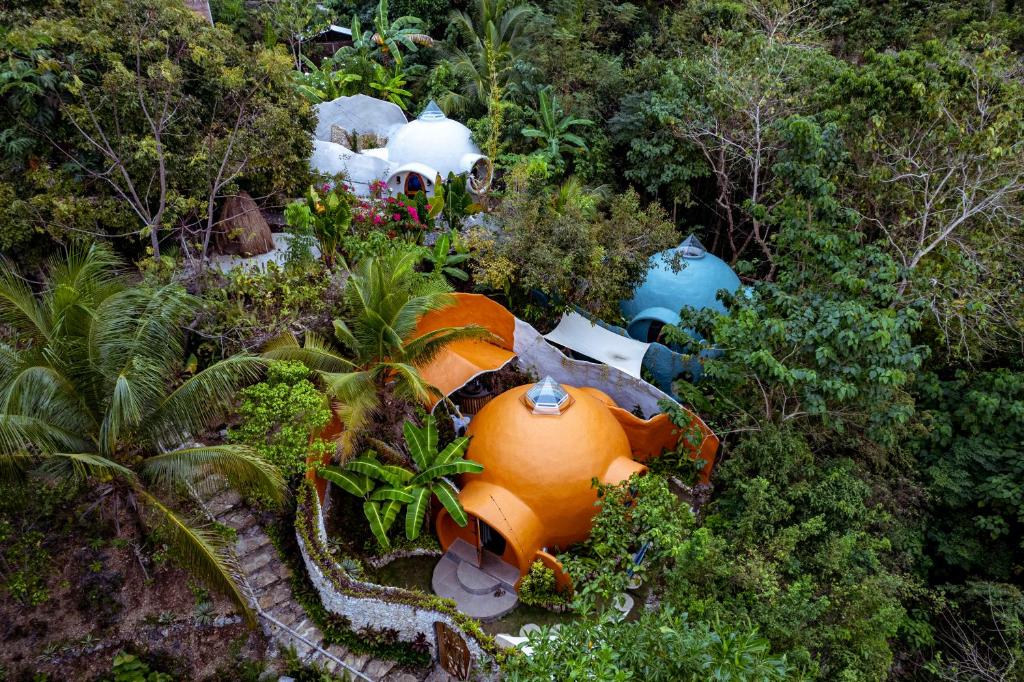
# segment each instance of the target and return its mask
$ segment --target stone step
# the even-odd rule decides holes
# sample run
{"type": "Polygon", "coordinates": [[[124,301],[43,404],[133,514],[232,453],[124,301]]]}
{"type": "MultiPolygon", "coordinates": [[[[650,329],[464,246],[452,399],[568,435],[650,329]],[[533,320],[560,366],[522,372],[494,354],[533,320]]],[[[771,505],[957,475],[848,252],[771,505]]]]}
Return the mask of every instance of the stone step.
{"type": "Polygon", "coordinates": [[[390,670],[394,668],[396,664],[394,662],[381,659],[372,659],[362,668],[361,672],[372,679],[377,680],[387,674],[390,670]]]}
{"type": "MultiPolygon", "coordinates": [[[[286,582],[281,582],[270,590],[262,590],[257,600],[261,609],[268,611],[281,604],[291,603],[292,596],[289,584],[286,582]]],[[[303,610],[300,615],[305,616],[303,610]]]]}
{"type": "Polygon", "coordinates": [[[277,558],[276,551],[272,546],[264,546],[263,548],[244,554],[238,555],[238,563],[242,570],[247,574],[254,574],[277,558]]]}
{"type": "Polygon", "coordinates": [[[215,517],[219,517],[241,504],[242,498],[237,492],[232,489],[227,489],[217,494],[205,502],[204,505],[209,513],[215,517]]]}
{"type": "Polygon", "coordinates": [[[282,580],[282,576],[274,570],[274,566],[270,565],[265,567],[261,570],[249,576],[248,582],[254,590],[262,590],[282,580]]]}
{"type": "Polygon", "coordinates": [[[472,564],[464,561],[459,564],[456,570],[456,576],[462,588],[466,591],[473,594],[482,595],[489,594],[500,588],[507,589],[499,580],[481,570],[472,564]]]}

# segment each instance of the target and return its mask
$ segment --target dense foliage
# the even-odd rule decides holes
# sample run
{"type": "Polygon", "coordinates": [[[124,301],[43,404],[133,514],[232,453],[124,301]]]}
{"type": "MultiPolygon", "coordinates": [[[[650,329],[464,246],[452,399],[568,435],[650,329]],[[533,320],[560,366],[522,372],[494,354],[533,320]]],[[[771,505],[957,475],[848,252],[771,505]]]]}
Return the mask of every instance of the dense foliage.
{"type": "Polygon", "coordinates": [[[156,259],[167,241],[206,257],[219,199],[245,189],[259,198],[303,187],[311,124],[310,109],[292,88],[289,59],[278,51],[245,44],[224,27],[206,25],[179,1],[119,0],[114,2],[85,0],[71,3],[31,3],[3,12],[0,40],[5,95],[0,117],[4,145],[0,159],[0,249],[27,248],[36,256],[52,242],[35,237],[40,232],[61,244],[98,234],[131,239],[117,243],[135,256],[143,244],[156,259]]]}
{"type": "MultiPolygon", "coordinates": [[[[330,416],[323,397],[347,426],[334,473],[358,495],[382,545],[403,509],[410,538],[425,526],[424,497],[454,495],[401,445],[404,421],[437,395],[415,368],[455,339],[484,338],[480,328],[440,330],[414,338],[418,316],[449,304],[452,285],[494,296],[521,318],[548,323],[574,305],[621,325],[619,303],[644,279],[649,257],[692,233],[740,274],[744,287],[721,298],[728,313],[684,310],[662,340],[689,354],[704,352],[703,381],[674,388],[722,437],[723,451],[701,510],[691,515],[668,481],[693,481],[693,466],[678,456],[662,459],[648,477],[604,488],[590,541],[561,551],[576,586],[577,621],[504,662],[509,679],[1020,679],[1024,659],[1024,4],[1016,0],[599,2],[598,0],[212,1],[215,26],[206,25],[177,0],[13,0],[0,7],[0,251],[24,267],[4,264],[0,281],[0,457],[16,486],[57,476],[96,494],[139,502],[143,519],[173,532],[199,572],[230,590],[213,538],[185,524],[169,506],[170,479],[217,467],[275,488],[303,470],[303,443],[330,416]],[[464,123],[496,165],[494,191],[475,197],[454,176],[430,199],[356,195],[338,178],[309,178],[307,163],[312,104],[357,92],[392,101],[412,115],[432,100],[464,123]],[[245,191],[283,219],[293,243],[282,266],[220,274],[204,267],[223,198],[245,191]],[[193,448],[243,385],[261,380],[267,359],[301,361],[273,365],[264,381],[239,395],[241,416],[228,445],[193,448]],[[660,607],[619,623],[607,606],[635,573],[660,607]],[[55,248],[95,239],[108,244],[48,268],[42,264],[55,248]],[[318,31],[332,23],[351,27],[352,44],[324,54],[318,31]],[[113,278],[111,248],[139,264],[141,272],[113,278]]],[[[8,594],[26,606],[45,603],[43,567],[53,544],[46,528],[4,508],[0,517],[0,577],[8,594]]],[[[528,600],[545,601],[554,576],[539,569],[525,581],[528,600]]],[[[352,136],[353,149],[381,144],[375,136],[352,136]]]]}

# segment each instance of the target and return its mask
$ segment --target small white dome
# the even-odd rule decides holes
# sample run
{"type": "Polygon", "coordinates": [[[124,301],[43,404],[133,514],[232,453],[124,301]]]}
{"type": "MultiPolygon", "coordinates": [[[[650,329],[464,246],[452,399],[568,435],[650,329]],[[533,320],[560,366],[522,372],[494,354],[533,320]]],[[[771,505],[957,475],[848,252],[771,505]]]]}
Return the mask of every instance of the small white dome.
{"type": "Polygon", "coordinates": [[[480,158],[480,149],[472,142],[470,130],[461,123],[447,118],[432,101],[417,118],[396,130],[387,144],[388,160],[395,165],[418,163],[434,168],[445,180],[449,172],[463,174],[472,170],[473,161],[480,158]],[[464,167],[468,160],[469,165],[464,167]]]}

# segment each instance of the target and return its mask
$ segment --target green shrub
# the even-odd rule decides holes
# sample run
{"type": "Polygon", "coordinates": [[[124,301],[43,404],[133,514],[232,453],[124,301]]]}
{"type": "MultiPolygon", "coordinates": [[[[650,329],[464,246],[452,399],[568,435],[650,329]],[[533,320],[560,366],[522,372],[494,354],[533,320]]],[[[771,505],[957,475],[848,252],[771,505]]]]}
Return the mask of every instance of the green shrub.
{"type": "Polygon", "coordinates": [[[526,605],[549,607],[567,603],[567,597],[557,589],[557,580],[554,570],[544,565],[541,561],[537,560],[532,564],[528,573],[521,581],[518,591],[519,601],[526,605]]]}
{"type": "Polygon", "coordinates": [[[307,456],[321,457],[332,449],[332,444],[318,438],[310,442],[311,435],[329,422],[331,414],[326,397],[310,380],[311,372],[300,362],[283,361],[273,363],[268,370],[266,380],[243,390],[241,394],[243,401],[239,411],[242,421],[240,427],[229,430],[229,441],[251,445],[266,459],[278,467],[286,478],[297,478],[306,471],[307,456]]]}
{"type": "Polygon", "coordinates": [[[257,349],[270,339],[284,332],[303,325],[314,326],[321,321],[327,323],[330,306],[340,290],[333,283],[330,271],[317,260],[304,267],[287,268],[270,263],[265,271],[237,268],[226,275],[216,277],[207,283],[204,293],[204,314],[198,326],[198,332],[207,339],[202,348],[202,352],[218,357],[239,351],[257,349]]]}

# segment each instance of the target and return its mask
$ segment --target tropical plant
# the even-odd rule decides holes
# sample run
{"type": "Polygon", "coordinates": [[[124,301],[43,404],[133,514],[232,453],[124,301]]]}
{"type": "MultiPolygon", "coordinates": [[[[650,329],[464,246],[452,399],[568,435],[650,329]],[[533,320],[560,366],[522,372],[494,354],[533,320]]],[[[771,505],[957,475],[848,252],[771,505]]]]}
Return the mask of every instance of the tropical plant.
{"type": "MultiPolygon", "coordinates": [[[[364,498],[364,513],[370,524],[370,528],[381,547],[386,550],[390,548],[388,532],[405,504],[405,536],[412,541],[418,538],[422,530],[431,498],[436,496],[455,522],[464,527],[469,520],[457,497],[457,492],[445,477],[469,473],[479,473],[484,469],[480,463],[464,459],[470,438],[460,436],[439,451],[438,431],[435,416],[427,415],[422,428],[407,420],[403,426],[405,440],[415,471],[398,465],[381,463],[372,452],[350,461],[344,467],[332,466],[324,467],[320,472],[322,476],[351,494],[364,498]]],[[[384,443],[378,442],[393,458],[404,458],[403,454],[384,443]]]]}
{"type": "Polygon", "coordinates": [[[460,281],[467,281],[469,277],[466,271],[457,266],[467,261],[471,256],[467,248],[461,245],[456,231],[452,230],[447,233],[441,234],[437,239],[432,249],[427,252],[427,258],[432,264],[433,272],[438,275],[444,275],[460,281]]]}
{"type": "Polygon", "coordinates": [[[444,327],[416,336],[418,321],[422,315],[451,306],[450,286],[441,278],[416,272],[415,267],[421,258],[420,249],[403,249],[378,257],[366,258],[355,267],[347,281],[344,294],[345,319],[336,319],[333,324],[335,343],[308,331],[301,346],[291,334],[280,337],[267,346],[265,354],[268,358],[300,360],[319,374],[329,395],[337,401],[337,415],[345,426],[341,439],[343,457],[351,456],[358,437],[380,412],[385,395],[412,402],[428,402],[441,396],[422,376],[418,368],[457,340],[489,338],[489,332],[478,326],[444,327]]]}
{"type": "Polygon", "coordinates": [[[407,83],[406,75],[400,64],[396,63],[392,72],[380,65],[375,65],[372,79],[369,83],[369,87],[375,92],[377,97],[393,103],[404,109],[408,109],[404,98],[411,97],[412,93],[404,88],[407,83]]]}
{"type": "Polygon", "coordinates": [[[13,331],[13,342],[0,344],[0,474],[11,480],[34,474],[57,480],[73,480],[92,485],[98,495],[114,502],[123,500],[175,550],[183,566],[230,597],[252,619],[241,590],[232,577],[232,561],[217,534],[192,525],[161,498],[159,492],[187,486],[214,472],[275,502],[283,499],[284,483],[276,468],[247,446],[186,444],[200,437],[211,422],[227,413],[239,387],[259,377],[266,362],[258,357],[237,354],[182,380],[184,344],[181,324],[195,314],[196,302],[177,284],[153,288],[130,285],[114,272],[120,262],[103,246],[95,245],[49,263],[42,292],[35,295],[9,261],[0,262],[0,323],[13,331]]]}
{"type": "Polygon", "coordinates": [[[594,125],[591,120],[578,118],[563,112],[549,85],[538,91],[538,108],[534,113],[537,127],[524,127],[521,132],[525,137],[537,140],[540,146],[540,154],[559,169],[563,166],[563,154],[581,151],[586,152],[588,148],[583,138],[571,131],[575,128],[594,125]]]}
{"type": "Polygon", "coordinates": [[[401,48],[405,48],[411,52],[417,52],[417,45],[426,46],[433,46],[433,39],[424,33],[424,28],[420,19],[413,16],[403,16],[391,21],[389,17],[389,9],[388,0],[379,0],[373,20],[375,31],[370,39],[377,47],[382,57],[392,60],[397,66],[403,63],[401,48]]]}
{"type": "Polygon", "coordinates": [[[331,414],[326,396],[310,381],[310,370],[299,362],[274,362],[268,367],[266,380],[246,388],[240,392],[242,402],[238,410],[241,421],[240,425],[228,431],[228,440],[252,446],[264,459],[276,465],[286,479],[295,480],[307,471],[307,460],[319,461],[333,449],[333,444],[313,435],[328,424],[331,414]]]}
{"type": "Polygon", "coordinates": [[[262,13],[263,22],[272,32],[275,38],[282,40],[287,44],[294,60],[296,69],[301,69],[302,59],[302,46],[304,41],[328,26],[327,15],[322,5],[302,0],[277,0],[266,4],[262,13]]]}
{"type": "Polygon", "coordinates": [[[526,36],[536,12],[532,5],[519,3],[515,0],[476,0],[472,16],[464,12],[453,12],[451,22],[461,37],[465,47],[452,49],[451,59],[453,72],[464,82],[463,94],[449,93],[442,104],[454,110],[464,109],[470,99],[486,105],[491,122],[490,134],[484,146],[488,155],[496,159],[503,123],[503,104],[514,63],[526,47],[526,36]]]}
{"type": "Polygon", "coordinates": [[[301,59],[306,68],[305,72],[296,72],[296,88],[310,103],[315,104],[333,100],[339,97],[353,94],[358,91],[358,84],[362,81],[362,77],[355,73],[350,73],[337,68],[334,59],[325,59],[319,66],[303,55],[301,59]]]}
{"type": "Polygon", "coordinates": [[[339,252],[343,240],[348,235],[352,220],[352,195],[339,185],[333,187],[325,184],[319,190],[310,185],[304,200],[294,202],[286,208],[285,216],[289,225],[299,231],[310,229],[318,242],[323,260],[328,267],[333,266],[339,252]]]}

